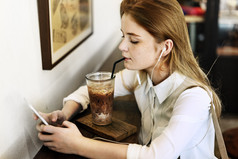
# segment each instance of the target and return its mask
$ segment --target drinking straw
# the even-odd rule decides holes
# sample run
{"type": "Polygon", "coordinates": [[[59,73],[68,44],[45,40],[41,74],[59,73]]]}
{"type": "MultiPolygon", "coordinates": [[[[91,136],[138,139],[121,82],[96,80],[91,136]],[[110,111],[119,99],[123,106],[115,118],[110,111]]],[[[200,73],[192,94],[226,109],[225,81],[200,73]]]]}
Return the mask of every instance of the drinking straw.
{"type": "Polygon", "coordinates": [[[126,58],[122,57],[124,58],[118,60],[114,62],[111,76],[111,80],[113,77],[113,76],[115,69],[116,64],[124,60],[126,58]]]}

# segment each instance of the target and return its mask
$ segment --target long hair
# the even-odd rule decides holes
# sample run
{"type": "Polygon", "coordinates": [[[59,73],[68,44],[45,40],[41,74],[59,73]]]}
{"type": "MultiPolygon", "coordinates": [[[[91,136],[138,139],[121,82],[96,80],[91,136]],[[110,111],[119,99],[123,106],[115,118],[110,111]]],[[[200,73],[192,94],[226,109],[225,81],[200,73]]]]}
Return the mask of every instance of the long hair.
{"type": "Polygon", "coordinates": [[[195,58],[191,48],[189,37],[188,30],[184,15],[180,5],[176,0],[124,0],[121,2],[120,13],[121,17],[125,14],[129,15],[141,26],[153,36],[159,44],[167,39],[171,39],[173,42],[173,47],[170,54],[168,54],[162,62],[168,64],[170,73],[176,71],[192,79],[198,83],[201,87],[212,93],[212,99],[216,109],[217,116],[220,116],[221,110],[221,103],[219,98],[213,89],[205,73],[200,68],[198,63],[195,58]]]}

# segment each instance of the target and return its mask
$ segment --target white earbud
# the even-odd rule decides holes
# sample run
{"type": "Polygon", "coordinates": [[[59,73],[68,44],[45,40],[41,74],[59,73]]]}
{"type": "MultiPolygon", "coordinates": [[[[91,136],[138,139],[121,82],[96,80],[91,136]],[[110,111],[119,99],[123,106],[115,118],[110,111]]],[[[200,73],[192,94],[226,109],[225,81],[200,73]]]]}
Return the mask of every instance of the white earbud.
{"type": "Polygon", "coordinates": [[[159,62],[163,54],[166,50],[166,47],[164,47],[158,59],[159,62]]]}
{"type": "Polygon", "coordinates": [[[163,54],[166,50],[166,47],[164,47],[158,59],[158,60],[152,70],[151,77],[151,81],[153,77],[153,73],[155,68],[158,64],[163,54]]]}
{"type": "Polygon", "coordinates": [[[158,59],[158,60],[157,64],[159,62],[164,52],[165,50],[166,52],[166,47],[164,47],[158,59]]]}

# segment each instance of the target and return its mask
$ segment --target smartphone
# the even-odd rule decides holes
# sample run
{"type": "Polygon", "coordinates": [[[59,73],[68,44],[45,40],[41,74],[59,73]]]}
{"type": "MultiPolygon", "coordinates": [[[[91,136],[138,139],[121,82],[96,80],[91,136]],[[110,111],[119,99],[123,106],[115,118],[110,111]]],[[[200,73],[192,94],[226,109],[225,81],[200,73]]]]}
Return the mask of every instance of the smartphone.
{"type": "Polygon", "coordinates": [[[47,122],[38,112],[32,105],[27,102],[28,107],[34,112],[45,125],[49,125],[47,122]]]}

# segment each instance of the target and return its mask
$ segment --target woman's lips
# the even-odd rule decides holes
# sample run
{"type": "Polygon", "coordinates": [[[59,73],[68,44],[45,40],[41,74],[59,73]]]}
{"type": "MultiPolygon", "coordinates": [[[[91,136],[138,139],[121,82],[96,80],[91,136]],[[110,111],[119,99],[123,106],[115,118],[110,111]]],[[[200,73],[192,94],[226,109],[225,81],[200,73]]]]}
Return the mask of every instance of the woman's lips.
{"type": "Polygon", "coordinates": [[[125,59],[125,61],[131,60],[131,58],[124,57],[125,59]]]}

